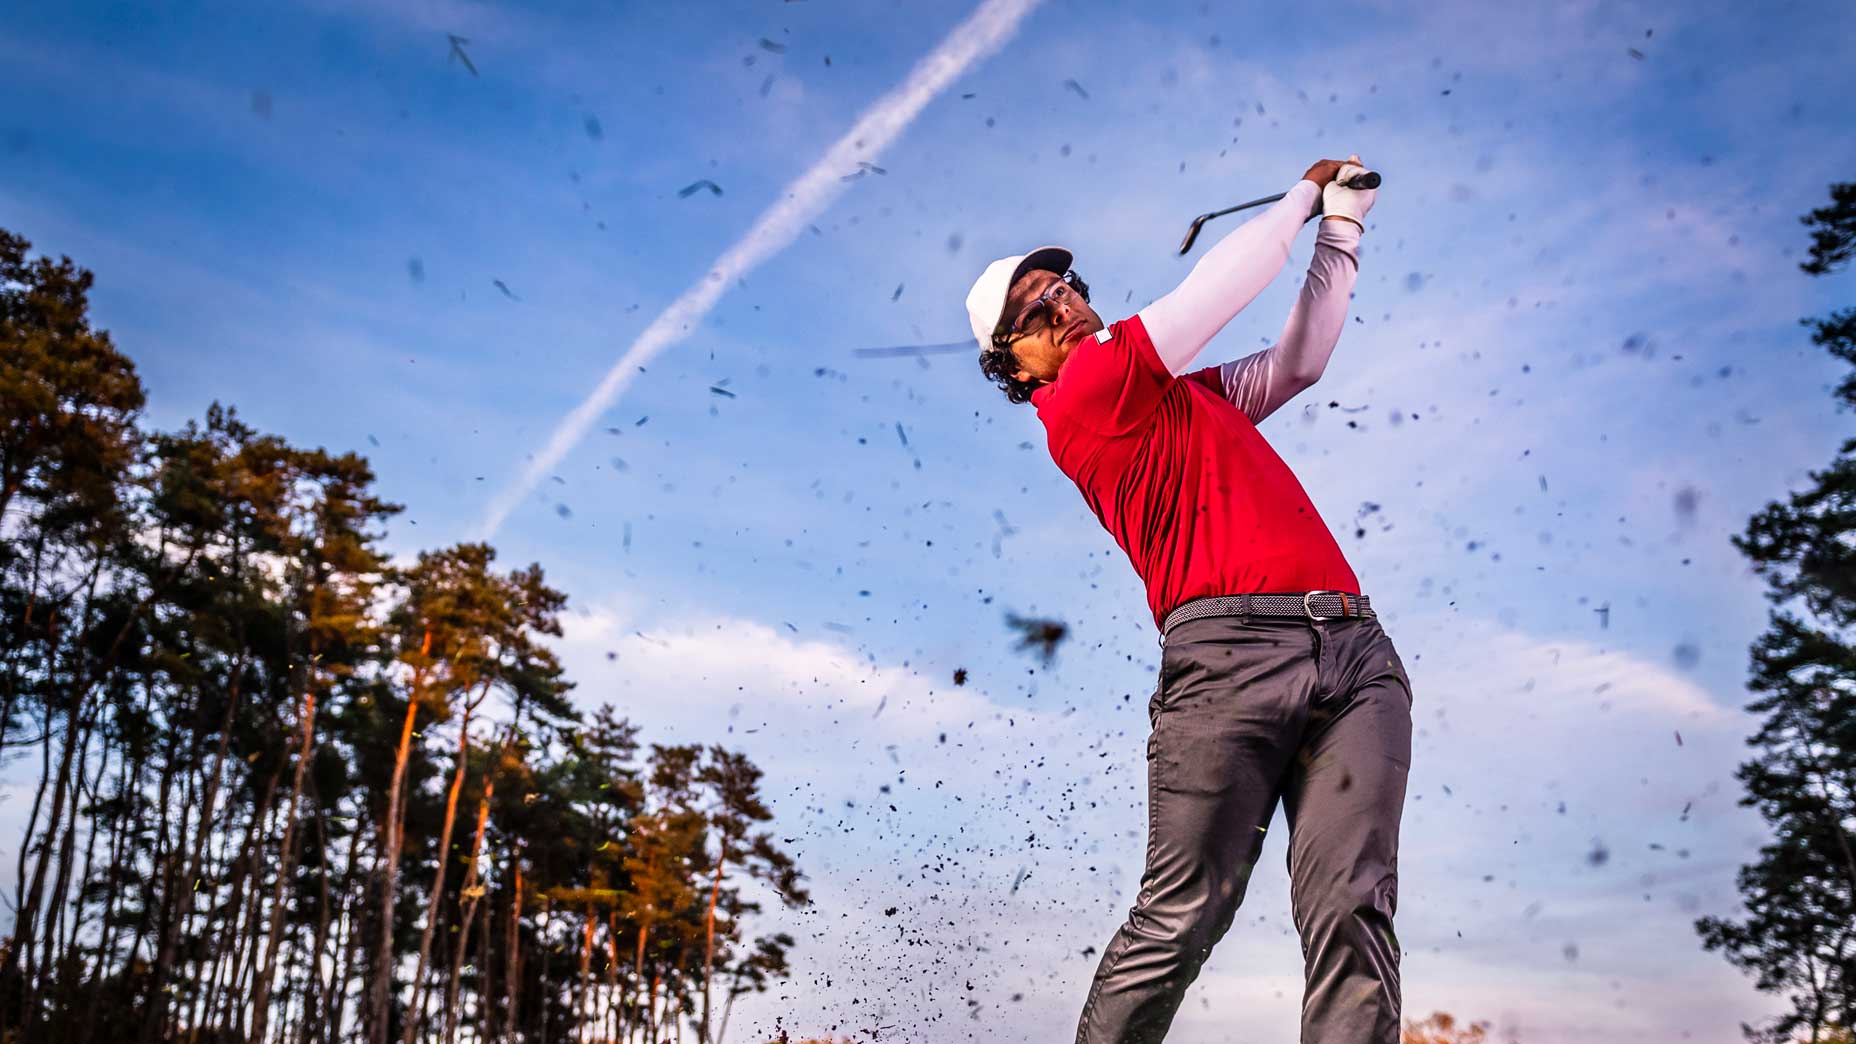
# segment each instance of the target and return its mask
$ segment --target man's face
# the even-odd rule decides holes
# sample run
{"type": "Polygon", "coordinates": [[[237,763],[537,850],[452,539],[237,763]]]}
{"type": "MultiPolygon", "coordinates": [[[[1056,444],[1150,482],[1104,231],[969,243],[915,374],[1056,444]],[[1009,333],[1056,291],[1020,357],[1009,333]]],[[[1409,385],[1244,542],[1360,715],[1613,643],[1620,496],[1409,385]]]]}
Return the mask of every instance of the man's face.
{"type": "MultiPolygon", "coordinates": [[[[1010,347],[1021,366],[1013,377],[1019,381],[1048,383],[1056,378],[1059,368],[1075,345],[1106,327],[1099,316],[1081,296],[1071,292],[1055,297],[1034,316],[1027,318],[1019,336],[1011,341],[1010,347]]],[[[1015,318],[1062,278],[1058,273],[1037,269],[1021,276],[1008,293],[1004,315],[1015,318]]]]}

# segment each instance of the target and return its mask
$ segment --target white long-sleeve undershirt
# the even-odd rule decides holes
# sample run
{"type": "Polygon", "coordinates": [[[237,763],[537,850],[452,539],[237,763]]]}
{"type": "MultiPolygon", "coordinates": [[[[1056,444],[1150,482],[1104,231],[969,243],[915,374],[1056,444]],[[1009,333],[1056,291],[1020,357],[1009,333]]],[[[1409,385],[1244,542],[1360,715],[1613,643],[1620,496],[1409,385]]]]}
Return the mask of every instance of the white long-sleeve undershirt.
{"type": "MultiPolygon", "coordinates": [[[[1274,279],[1286,262],[1297,233],[1313,211],[1322,189],[1304,178],[1266,210],[1231,232],[1210,249],[1173,291],[1142,309],[1139,315],[1160,358],[1174,376],[1185,372],[1212,338],[1274,279]]],[[[1321,220],[1307,276],[1278,341],[1269,348],[1220,366],[1224,394],[1256,424],[1289,399],[1315,382],[1324,370],[1346,319],[1348,297],[1357,276],[1360,228],[1348,220],[1321,220]]]]}

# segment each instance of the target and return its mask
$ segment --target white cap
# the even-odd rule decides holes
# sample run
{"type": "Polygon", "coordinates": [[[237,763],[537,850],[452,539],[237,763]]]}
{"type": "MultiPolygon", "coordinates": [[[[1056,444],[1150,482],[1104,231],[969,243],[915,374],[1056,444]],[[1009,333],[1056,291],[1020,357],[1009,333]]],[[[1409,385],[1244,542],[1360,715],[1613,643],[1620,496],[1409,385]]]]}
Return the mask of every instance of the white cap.
{"type": "Polygon", "coordinates": [[[1055,246],[1044,246],[1025,254],[999,259],[991,263],[970,290],[966,303],[972,330],[982,350],[992,347],[992,334],[1001,319],[1010,289],[1020,276],[1029,271],[1048,270],[1061,275],[1069,270],[1073,255],[1066,249],[1055,246]]]}

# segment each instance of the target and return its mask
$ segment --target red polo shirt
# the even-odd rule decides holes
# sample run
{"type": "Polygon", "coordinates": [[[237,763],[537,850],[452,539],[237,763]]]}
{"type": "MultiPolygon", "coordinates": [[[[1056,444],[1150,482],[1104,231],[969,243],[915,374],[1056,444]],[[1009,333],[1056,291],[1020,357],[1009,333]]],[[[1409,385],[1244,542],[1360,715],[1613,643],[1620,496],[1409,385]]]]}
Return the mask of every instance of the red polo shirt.
{"type": "Polygon", "coordinates": [[[1143,578],[1157,628],[1177,605],[1198,596],[1335,589],[1358,595],[1359,585],[1339,546],[1293,474],[1244,413],[1224,396],[1217,366],[1174,377],[1159,358],[1137,314],[1076,345],[1053,382],[1034,390],[1031,400],[1048,432],[1048,450],[1143,578]]]}

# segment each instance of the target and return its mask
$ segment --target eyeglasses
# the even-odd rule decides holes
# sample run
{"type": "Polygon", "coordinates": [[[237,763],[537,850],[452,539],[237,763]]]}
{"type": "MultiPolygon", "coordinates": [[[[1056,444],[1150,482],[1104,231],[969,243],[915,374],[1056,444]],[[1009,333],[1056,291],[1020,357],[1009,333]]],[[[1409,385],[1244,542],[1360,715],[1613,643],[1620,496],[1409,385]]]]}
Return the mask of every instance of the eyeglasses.
{"type": "Polygon", "coordinates": [[[1048,312],[1054,316],[1056,306],[1060,304],[1073,309],[1081,298],[1073,286],[1074,272],[1067,272],[1024,308],[1003,336],[1003,340],[1010,340],[1033,331],[1040,315],[1048,312]]]}

